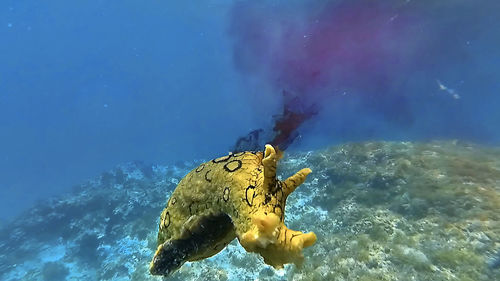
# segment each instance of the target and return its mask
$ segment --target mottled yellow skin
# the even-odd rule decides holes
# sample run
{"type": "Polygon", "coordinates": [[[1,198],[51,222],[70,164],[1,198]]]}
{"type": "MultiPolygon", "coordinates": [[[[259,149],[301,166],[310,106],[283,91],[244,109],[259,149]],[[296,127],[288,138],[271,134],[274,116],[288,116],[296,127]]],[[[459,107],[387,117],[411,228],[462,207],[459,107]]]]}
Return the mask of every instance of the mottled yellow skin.
{"type": "MultiPolygon", "coordinates": [[[[286,197],[305,181],[307,175],[312,171],[308,168],[303,169],[283,182],[276,179],[276,168],[279,156],[271,145],[266,145],[265,153],[259,152],[245,152],[227,155],[202,164],[184,177],[180,182],[168,201],[166,206],[161,215],[158,237],[158,247],[150,267],[151,273],[165,275],[170,273],[160,273],[156,270],[169,257],[161,254],[168,252],[164,249],[169,248],[169,253],[178,249],[172,249],[172,241],[189,241],[190,237],[195,230],[199,233],[200,223],[204,218],[218,216],[225,214],[230,217],[230,228],[211,245],[185,256],[187,261],[193,261],[212,256],[220,251],[236,237],[240,243],[247,251],[259,253],[266,263],[280,269],[285,263],[293,263],[300,264],[303,258],[302,249],[312,245],[317,240],[314,233],[305,233],[288,229],[284,224],[284,216],[286,197]]],[[[205,228],[203,224],[201,231],[202,235],[205,228]]],[[[199,234],[196,239],[200,240],[199,234]]]]}

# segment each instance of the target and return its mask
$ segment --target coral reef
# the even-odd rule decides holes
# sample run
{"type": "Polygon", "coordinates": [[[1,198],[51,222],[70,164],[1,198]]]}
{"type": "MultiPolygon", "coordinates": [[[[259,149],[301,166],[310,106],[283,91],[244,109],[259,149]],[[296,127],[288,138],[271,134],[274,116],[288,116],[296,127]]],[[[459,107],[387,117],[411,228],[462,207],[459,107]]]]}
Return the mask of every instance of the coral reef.
{"type": "MultiPolygon", "coordinates": [[[[438,141],[425,143],[393,142],[373,142],[346,144],[318,151],[288,154],[280,162],[277,174],[285,178],[302,167],[310,167],[314,172],[309,175],[307,181],[288,197],[285,222],[290,228],[314,231],[318,238],[315,245],[304,250],[305,262],[301,267],[289,263],[279,270],[266,265],[258,254],[249,254],[234,240],[215,256],[194,263],[188,262],[165,280],[431,280],[500,280],[500,212],[500,149],[456,141],[438,141]]],[[[0,233],[0,280],[107,280],[162,280],[150,274],[148,266],[157,246],[158,217],[181,178],[204,161],[193,161],[182,165],[152,166],[136,163],[122,165],[76,188],[72,193],[40,203],[12,222],[6,222],[0,233]]]]}

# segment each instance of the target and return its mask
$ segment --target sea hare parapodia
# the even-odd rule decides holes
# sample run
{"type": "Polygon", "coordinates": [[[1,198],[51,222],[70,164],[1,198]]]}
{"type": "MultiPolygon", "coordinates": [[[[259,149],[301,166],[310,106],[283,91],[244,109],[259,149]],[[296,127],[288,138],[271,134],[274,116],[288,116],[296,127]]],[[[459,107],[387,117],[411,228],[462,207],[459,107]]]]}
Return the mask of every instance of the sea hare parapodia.
{"type": "Polygon", "coordinates": [[[227,155],[202,164],[184,177],[170,197],[165,208],[161,214],[158,235],[158,247],[150,265],[150,272],[154,275],[169,275],[180,267],[184,262],[200,260],[214,255],[227,246],[236,236],[241,244],[248,252],[256,252],[264,258],[264,262],[276,268],[282,268],[285,263],[301,264],[303,258],[302,249],[315,244],[316,236],[313,232],[305,233],[288,229],[284,223],[284,211],[287,197],[303,182],[311,171],[309,168],[304,168],[284,181],[276,180],[276,168],[279,157],[272,145],[266,145],[265,152],[243,152],[227,155]]]}

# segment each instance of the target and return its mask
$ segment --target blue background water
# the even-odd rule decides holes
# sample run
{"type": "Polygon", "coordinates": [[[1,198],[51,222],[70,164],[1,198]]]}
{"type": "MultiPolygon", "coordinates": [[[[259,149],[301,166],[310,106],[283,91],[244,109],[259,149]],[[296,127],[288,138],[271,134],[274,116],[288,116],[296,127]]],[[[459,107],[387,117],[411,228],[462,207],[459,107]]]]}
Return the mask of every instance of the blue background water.
{"type": "MultiPolygon", "coordinates": [[[[174,4],[164,1],[66,1],[56,0],[48,2],[7,0],[0,7],[0,218],[10,218],[37,200],[66,191],[72,186],[122,162],[136,160],[152,163],[169,163],[196,158],[209,158],[225,153],[238,137],[255,128],[269,127],[271,115],[281,112],[280,97],[273,86],[258,75],[253,76],[235,66],[235,35],[229,32],[234,22],[234,1],[181,1],[174,4]]],[[[499,122],[500,58],[500,6],[496,0],[474,1],[448,1],[437,10],[428,0],[414,8],[427,17],[428,55],[424,60],[427,65],[417,71],[398,71],[389,74],[401,85],[397,90],[404,98],[404,105],[393,95],[389,98],[375,95],[377,103],[363,102],[363,87],[348,92],[332,86],[330,96],[320,101],[322,108],[318,116],[301,129],[302,136],[292,149],[310,149],[341,142],[373,139],[394,140],[417,140],[437,138],[456,138],[495,144],[500,140],[499,122]],[[459,95],[458,100],[448,91],[439,88],[438,81],[459,95]]],[[[303,13],[304,6],[275,1],[270,6],[286,9],[285,18],[303,13]]]]}

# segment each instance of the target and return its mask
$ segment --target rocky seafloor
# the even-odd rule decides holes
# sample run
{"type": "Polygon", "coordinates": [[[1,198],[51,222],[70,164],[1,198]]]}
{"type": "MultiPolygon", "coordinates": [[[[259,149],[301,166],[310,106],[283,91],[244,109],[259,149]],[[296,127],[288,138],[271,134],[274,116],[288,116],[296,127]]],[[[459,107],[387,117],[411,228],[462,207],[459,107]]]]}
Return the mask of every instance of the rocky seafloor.
{"type": "MultiPolygon", "coordinates": [[[[318,238],[317,243],[304,251],[306,259],[301,268],[289,264],[282,270],[275,270],[264,264],[260,256],[248,253],[235,241],[214,257],[198,262],[188,263],[166,280],[435,280],[500,280],[500,148],[487,147],[456,141],[422,143],[380,142],[346,144],[316,151],[289,154],[281,162],[279,173],[283,179],[303,167],[310,167],[313,171],[306,182],[293,193],[287,201],[286,224],[293,229],[316,232],[318,238]]],[[[0,280],[12,281],[17,280],[163,280],[148,274],[148,267],[155,248],[159,216],[167,199],[180,179],[202,161],[194,161],[183,165],[160,166],[132,163],[124,164],[76,188],[72,193],[40,203],[0,229],[0,280]]]]}

